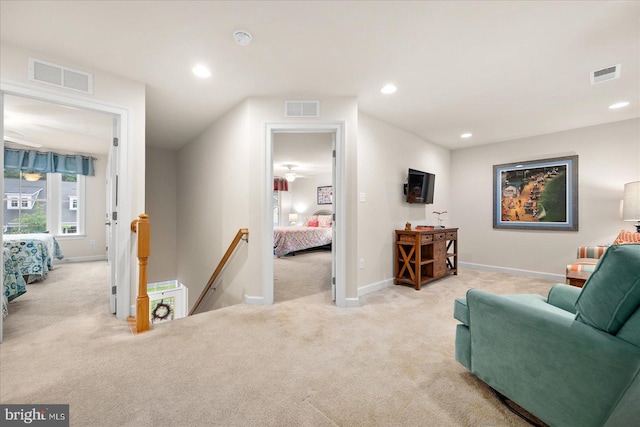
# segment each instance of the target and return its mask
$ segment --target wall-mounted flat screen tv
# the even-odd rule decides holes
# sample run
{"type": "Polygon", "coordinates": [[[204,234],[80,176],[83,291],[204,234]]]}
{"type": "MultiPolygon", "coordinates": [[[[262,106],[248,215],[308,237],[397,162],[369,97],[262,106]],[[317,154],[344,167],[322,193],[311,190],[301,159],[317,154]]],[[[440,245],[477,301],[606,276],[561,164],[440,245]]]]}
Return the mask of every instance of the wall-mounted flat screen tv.
{"type": "Polygon", "coordinates": [[[430,173],[408,168],[408,176],[405,184],[404,193],[406,196],[406,203],[428,204],[433,204],[435,175],[430,173]]]}

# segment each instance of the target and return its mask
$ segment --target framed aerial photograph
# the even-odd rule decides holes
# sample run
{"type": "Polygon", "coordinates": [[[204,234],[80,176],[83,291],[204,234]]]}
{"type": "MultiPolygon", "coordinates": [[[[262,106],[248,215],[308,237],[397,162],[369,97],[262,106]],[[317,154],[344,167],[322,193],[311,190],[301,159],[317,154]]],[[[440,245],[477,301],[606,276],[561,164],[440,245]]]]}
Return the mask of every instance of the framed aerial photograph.
{"type": "Polygon", "coordinates": [[[504,229],[553,230],[560,231],[578,231],[578,155],[528,161],[493,166],[493,228],[504,229]]]}
{"type": "Polygon", "coordinates": [[[332,186],[320,186],[322,187],[317,187],[317,204],[320,205],[327,205],[332,204],[332,186]]]}

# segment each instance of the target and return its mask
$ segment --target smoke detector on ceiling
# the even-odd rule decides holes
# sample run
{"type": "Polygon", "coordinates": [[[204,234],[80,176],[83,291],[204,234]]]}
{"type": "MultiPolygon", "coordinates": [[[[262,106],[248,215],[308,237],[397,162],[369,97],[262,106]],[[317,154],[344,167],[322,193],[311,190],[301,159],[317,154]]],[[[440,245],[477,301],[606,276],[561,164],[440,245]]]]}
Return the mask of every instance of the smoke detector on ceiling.
{"type": "Polygon", "coordinates": [[[250,33],[248,31],[244,30],[236,30],[233,34],[234,38],[237,43],[238,44],[242,46],[246,46],[250,44],[252,37],[250,33]]]}

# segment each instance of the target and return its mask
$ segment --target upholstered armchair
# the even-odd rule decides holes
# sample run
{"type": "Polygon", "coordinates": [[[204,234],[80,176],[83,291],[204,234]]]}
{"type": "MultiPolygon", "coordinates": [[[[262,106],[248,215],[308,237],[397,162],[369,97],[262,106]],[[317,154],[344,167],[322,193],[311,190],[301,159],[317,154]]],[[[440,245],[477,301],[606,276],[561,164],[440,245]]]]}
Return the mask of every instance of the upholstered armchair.
{"type": "Polygon", "coordinates": [[[595,269],[597,263],[604,253],[608,246],[580,246],[577,251],[577,260],[571,264],[568,264],[566,268],[566,283],[573,286],[582,287],[591,274],[595,269]]]}
{"type": "MultiPolygon", "coordinates": [[[[578,287],[582,287],[591,274],[595,269],[598,261],[610,245],[601,245],[599,246],[582,246],[578,247],[576,261],[566,266],[566,278],[565,283],[578,287]]],[[[622,230],[614,240],[613,245],[640,243],[640,233],[622,230]]]]}
{"type": "Polygon", "coordinates": [[[640,417],[640,244],[609,246],[582,289],[564,284],[553,285],[546,298],[538,295],[494,295],[480,290],[470,289],[466,298],[456,299],[454,307],[454,317],[461,322],[456,330],[455,358],[466,368],[497,391],[551,426],[636,426],[640,417]]]}

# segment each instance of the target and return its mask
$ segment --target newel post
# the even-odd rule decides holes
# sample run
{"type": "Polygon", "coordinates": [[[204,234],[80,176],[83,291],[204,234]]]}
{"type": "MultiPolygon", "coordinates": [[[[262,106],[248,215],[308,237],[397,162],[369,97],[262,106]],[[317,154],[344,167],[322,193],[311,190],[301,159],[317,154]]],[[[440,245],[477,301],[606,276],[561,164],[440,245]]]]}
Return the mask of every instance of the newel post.
{"type": "Polygon", "coordinates": [[[149,299],[147,291],[147,264],[150,253],[150,223],[148,214],[140,214],[138,219],[134,220],[131,225],[131,230],[138,233],[138,258],[139,270],[138,293],[136,304],[136,319],[137,333],[145,332],[149,330],[150,317],[149,308],[149,299]]]}

